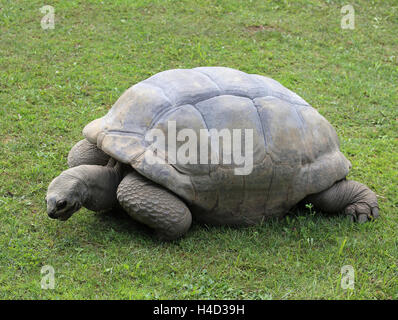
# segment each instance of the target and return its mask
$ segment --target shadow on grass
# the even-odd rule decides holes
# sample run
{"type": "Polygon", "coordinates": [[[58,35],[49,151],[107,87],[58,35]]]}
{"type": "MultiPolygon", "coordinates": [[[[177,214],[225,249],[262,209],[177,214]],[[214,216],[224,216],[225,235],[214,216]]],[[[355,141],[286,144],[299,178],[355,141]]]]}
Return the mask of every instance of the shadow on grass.
{"type": "Polygon", "coordinates": [[[113,230],[125,238],[129,238],[133,241],[140,240],[154,245],[179,246],[192,242],[202,246],[211,245],[216,246],[231,241],[243,242],[247,241],[248,246],[256,243],[258,239],[268,239],[268,241],[273,241],[287,243],[294,243],[301,239],[305,239],[313,236],[320,237],[324,234],[338,234],[353,228],[352,224],[342,215],[334,215],[316,212],[312,209],[308,209],[300,204],[291,210],[283,218],[275,218],[267,220],[257,225],[245,227],[223,226],[213,226],[204,224],[194,220],[191,228],[185,236],[179,239],[168,242],[161,241],[156,238],[152,229],[136,221],[130,217],[122,210],[117,210],[100,213],[95,214],[94,222],[86,225],[89,234],[102,232],[108,230],[113,230]]]}

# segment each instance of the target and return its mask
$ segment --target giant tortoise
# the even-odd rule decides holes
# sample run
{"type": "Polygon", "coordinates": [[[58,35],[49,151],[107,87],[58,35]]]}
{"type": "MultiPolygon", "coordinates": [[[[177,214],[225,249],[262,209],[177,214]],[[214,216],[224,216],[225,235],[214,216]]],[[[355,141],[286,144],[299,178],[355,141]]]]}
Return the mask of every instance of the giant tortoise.
{"type": "MultiPolygon", "coordinates": [[[[108,210],[120,206],[134,219],[152,228],[160,239],[175,239],[186,233],[193,219],[211,225],[253,225],[272,217],[282,217],[298,203],[309,202],[322,212],[347,214],[352,220],[363,222],[378,217],[378,205],[376,195],[366,185],[345,179],[352,165],[340,151],[336,132],[329,122],[303,99],[271,78],[223,67],[200,67],[192,69],[175,69],[158,73],[126,90],[104,117],[92,121],[83,130],[84,139],[72,148],[68,156],[69,168],[53,180],[49,186],[46,199],[48,216],[55,219],[66,220],[82,207],[95,211],[108,210]],[[222,144],[210,145],[201,161],[188,161],[196,158],[176,157],[169,147],[176,137],[170,124],[177,133],[187,129],[196,134],[203,142],[213,135],[201,136],[202,132],[240,131],[241,136],[233,136],[233,145],[250,146],[252,165],[248,170],[237,171],[242,163],[224,161],[233,152],[222,144]],[[154,145],[155,138],[147,139],[149,132],[163,133],[167,143],[154,145]]],[[[173,142],[175,150],[187,143],[188,136],[173,142]]],[[[187,148],[183,153],[206,150],[187,148]]],[[[229,137],[218,135],[220,143],[229,137]]]]}

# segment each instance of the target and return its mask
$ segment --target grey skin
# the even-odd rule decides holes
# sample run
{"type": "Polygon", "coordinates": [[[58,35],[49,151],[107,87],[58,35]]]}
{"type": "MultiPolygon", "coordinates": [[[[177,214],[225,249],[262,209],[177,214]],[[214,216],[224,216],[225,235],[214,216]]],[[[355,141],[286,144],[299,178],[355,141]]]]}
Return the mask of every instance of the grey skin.
{"type": "Polygon", "coordinates": [[[51,182],[48,188],[46,199],[48,217],[64,221],[68,220],[72,215],[82,207],[98,212],[111,210],[117,208],[121,205],[132,218],[154,229],[156,237],[161,240],[173,240],[185,234],[191,226],[192,218],[189,209],[179,198],[160,186],[147,179],[108,156],[106,160],[107,165],[104,166],[104,153],[86,140],[82,140],[75,145],[69,153],[68,158],[69,169],[63,172],[51,182]],[[91,164],[83,164],[87,162],[91,164]]]}
{"type": "Polygon", "coordinates": [[[113,167],[96,165],[81,165],[66,170],[53,180],[49,186],[46,199],[47,205],[47,210],[49,217],[58,219],[64,221],[71,217],[73,213],[77,211],[83,206],[88,209],[94,211],[99,211],[108,210],[116,207],[117,203],[116,192],[121,179],[121,172],[118,166],[113,167]]]}
{"type": "MultiPolygon", "coordinates": [[[[47,196],[47,210],[50,217],[65,221],[82,206],[94,211],[108,210],[119,205],[134,219],[153,228],[159,238],[168,240],[175,239],[186,233],[190,226],[193,218],[210,225],[228,225],[239,226],[252,225],[273,217],[282,217],[294,206],[300,202],[310,202],[322,212],[347,214],[353,221],[364,222],[379,217],[376,194],[366,186],[356,181],[346,180],[351,164],[340,151],[337,134],[328,121],[299,96],[272,79],[223,67],[201,67],[192,69],[178,69],[161,72],[133,86],[124,93],[105,116],[89,123],[83,130],[84,139],[72,148],[67,159],[70,167],[50,184],[47,196]],[[252,129],[254,134],[253,145],[253,171],[248,175],[234,175],[235,166],[176,163],[172,165],[153,155],[153,160],[143,156],[149,145],[144,138],[149,129],[159,129],[168,137],[167,124],[174,120],[178,131],[187,128],[195,130],[199,138],[201,129],[252,129]]],[[[159,150],[167,155],[168,150],[159,150]]]]}

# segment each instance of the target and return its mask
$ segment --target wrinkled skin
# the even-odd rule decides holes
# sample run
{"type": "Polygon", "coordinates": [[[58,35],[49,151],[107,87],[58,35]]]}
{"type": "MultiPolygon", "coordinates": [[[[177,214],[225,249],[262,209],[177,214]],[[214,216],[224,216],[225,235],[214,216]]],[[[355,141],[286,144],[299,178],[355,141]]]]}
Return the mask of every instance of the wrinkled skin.
{"type": "Polygon", "coordinates": [[[83,201],[88,191],[84,183],[80,180],[71,175],[63,173],[52,181],[49,186],[46,198],[48,216],[54,219],[58,219],[64,221],[70,218],[74,212],[78,211],[82,206],[83,201]]]}
{"type": "Polygon", "coordinates": [[[356,221],[362,223],[379,217],[378,204],[376,194],[366,186],[358,182],[344,179],[337,182],[331,187],[319,193],[307,197],[305,201],[313,204],[317,208],[327,213],[337,213],[342,212],[348,216],[349,216],[352,221],[356,221]]]}
{"type": "Polygon", "coordinates": [[[74,212],[78,211],[83,206],[89,210],[96,211],[108,210],[117,206],[116,191],[122,177],[120,166],[110,167],[112,166],[86,165],[79,165],[79,166],[71,168],[63,172],[50,183],[46,198],[47,208],[47,212],[50,218],[57,219],[64,221],[70,218],[74,212]]]}
{"type": "Polygon", "coordinates": [[[120,162],[115,165],[112,158],[107,166],[91,165],[79,165],[65,171],[52,181],[49,186],[46,199],[47,205],[47,211],[50,218],[66,221],[83,206],[90,210],[98,212],[113,209],[120,205],[132,218],[151,227],[155,232],[156,237],[163,240],[173,240],[185,234],[191,226],[192,217],[189,209],[179,198],[160,186],[154,183],[130,169],[124,170],[120,162]]]}

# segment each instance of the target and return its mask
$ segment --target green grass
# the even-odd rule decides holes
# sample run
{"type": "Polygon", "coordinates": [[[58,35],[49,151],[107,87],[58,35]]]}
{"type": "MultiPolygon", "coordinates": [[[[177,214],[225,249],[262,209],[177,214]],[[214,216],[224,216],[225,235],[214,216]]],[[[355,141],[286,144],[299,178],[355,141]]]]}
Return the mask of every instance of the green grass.
{"type": "Polygon", "coordinates": [[[190,299],[236,298],[243,299],[398,299],[398,198],[397,194],[398,148],[398,6],[396,0],[382,1],[352,0],[356,15],[355,30],[340,29],[341,8],[347,1],[192,1],[49,1],[8,1],[0,0],[0,299],[145,299],[149,298],[190,299]],[[161,243],[153,240],[147,232],[128,219],[96,214],[83,209],[64,224],[46,216],[44,199],[48,183],[65,168],[67,152],[81,137],[81,129],[90,121],[105,114],[120,95],[133,84],[163,70],[182,67],[187,68],[205,65],[221,65],[270,76],[296,92],[321,112],[335,126],[340,138],[342,151],[354,166],[348,177],[369,185],[379,196],[381,218],[377,222],[361,225],[351,224],[343,218],[305,212],[297,213],[282,221],[271,221],[259,226],[244,229],[216,228],[194,225],[186,237],[177,242],[161,243]],[[55,6],[55,30],[43,30],[39,24],[43,15],[39,10],[45,3],[55,6]],[[55,290],[40,289],[42,265],[52,265],[55,270],[55,290]],[[340,268],[351,264],[355,270],[355,290],[342,290],[340,268]]]}

